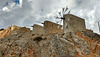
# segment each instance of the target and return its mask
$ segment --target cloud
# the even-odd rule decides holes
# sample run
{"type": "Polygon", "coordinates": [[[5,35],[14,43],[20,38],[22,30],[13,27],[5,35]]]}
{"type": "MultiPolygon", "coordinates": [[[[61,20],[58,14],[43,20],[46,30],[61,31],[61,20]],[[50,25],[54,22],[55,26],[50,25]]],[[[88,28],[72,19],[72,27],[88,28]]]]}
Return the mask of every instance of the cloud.
{"type": "Polygon", "coordinates": [[[100,6],[98,5],[100,5],[100,1],[98,0],[91,0],[93,1],[89,0],[76,0],[76,6],[72,8],[72,13],[85,19],[86,23],[86,27],[89,29],[91,29],[95,31],[93,32],[99,33],[98,28],[97,22],[100,20],[99,18],[100,12],[97,12],[100,10],[100,6]]]}
{"type": "MultiPolygon", "coordinates": [[[[6,26],[6,28],[9,26],[16,24],[15,25],[23,26],[23,24],[24,20],[28,18],[30,15],[30,13],[32,10],[30,2],[29,2],[26,0],[24,1],[22,2],[24,2],[22,6],[23,7],[18,7],[14,6],[10,7],[11,6],[13,2],[12,1],[8,3],[11,3],[9,4],[11,5],[7,6],[10,11],[9,12],[1,11],[0,12],[0,24],[2,21],[2,25],[1,23],[0,26],[6,26]],[[29,16],[28,17],[28,15],[29,15],[29,16]]],[[[5,8],[1,6],[0,8],[3,9],[1,8],[5,8]]],[[[8,1],[4,2],[5,3],[8,1]]],[[[5,0],[1,0],[3,1],[5,0]]]]}
{"type": "Polygon", "coordinates": [[[49,20],[54,22],[59,21],[61,20],[58,20],[54,19],[54,16],[57,15],[58,12],[62,10],[62,7],[64,7],[68,6],[69,8],[70,11],[71,9],[71,13],[77,16],[84,18],[86,22],[86,27],[89,29],[91,29],[98,33],[98,30],[97,21],[100,20],[99,17],[100,13],[99,9],[100,11],[99,3],[100,5],[100,1],[98,0],[22,0],[20,1],[21,5],[20,3],[19,7],[14,6],[13,1],[11,0],[6,0],[8,1],[2,0],[0,0],[0,24],[1,22],[0,27],[6,26],[6,27],[16,24],[14,25],[25,26],[30,27],[32,25],[38,22],[35,21],[39,21],[42,22],[46,20],[49,20]],[[4,11],[4,12],[2,12],[1,10],[4,6],[2,5],[5,5],[6,2],[8,2],[11,4],[3,9],[4,11]],[[7,11],[9,12],[5,12],[5,11],[7,11]]]}

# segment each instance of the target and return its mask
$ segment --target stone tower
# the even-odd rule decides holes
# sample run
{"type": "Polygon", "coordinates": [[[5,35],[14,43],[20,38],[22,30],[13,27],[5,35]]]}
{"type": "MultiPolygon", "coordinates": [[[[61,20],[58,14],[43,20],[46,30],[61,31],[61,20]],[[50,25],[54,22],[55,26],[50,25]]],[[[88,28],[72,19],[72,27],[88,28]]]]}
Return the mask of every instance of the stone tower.
{"type": "Polygon", "coordinates": [[[75,16],[71,14],[66,14],[65,16],[64,14],[63,25],[63,31],[64,33],[71,32],[84,31],[86,31],[85,20],[76,16],[75,16]]]}

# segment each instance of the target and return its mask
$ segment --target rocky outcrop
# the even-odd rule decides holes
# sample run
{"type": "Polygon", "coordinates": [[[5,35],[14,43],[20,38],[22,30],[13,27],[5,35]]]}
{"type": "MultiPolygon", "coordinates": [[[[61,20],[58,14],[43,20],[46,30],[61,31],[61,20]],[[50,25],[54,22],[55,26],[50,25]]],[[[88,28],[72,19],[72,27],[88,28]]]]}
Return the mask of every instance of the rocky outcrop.
{"type": "Polygon", "coordinates": [[[23,32],[31,31],[30,30],[30,28],[23,27],[19,27],[14,25],[12,26],[7,28],[7,29],[0,31],[0,38],[4,38],[12,34],[13,34],[18,31],[23,32]]]}
{"type": "Polygon", "coordinates": [[[20,27],[14,25],[12,26],[7,28],[7,29],[0,31],[0,38],[2,38],[6,37],[12,33],[12,31],[17,31],[20,27]]]}
{"type": "Polygon", "coordinates": [[[87,31],[81,32],[69,32],[65,34],[63,33],[59,34],[61,33],[57,34],[35,34],[31,31],[29,30],[28,29],[26,33],[22,28],[20,29],[12,34],[6,37],[7,38],[0,39],[0,57],[100,57],[100,35],[96,34],[92,32],[87,31]]]}

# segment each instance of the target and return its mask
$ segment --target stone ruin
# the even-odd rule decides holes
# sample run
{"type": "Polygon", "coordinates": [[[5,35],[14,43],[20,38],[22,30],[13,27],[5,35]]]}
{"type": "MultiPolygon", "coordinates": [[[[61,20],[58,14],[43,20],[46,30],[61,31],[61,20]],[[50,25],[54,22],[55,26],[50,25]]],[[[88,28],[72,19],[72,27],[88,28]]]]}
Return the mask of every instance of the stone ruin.
{"type": "Polygon", "coordinates": [[[63,25],[63,31],[64,33],[71,32],[84,31],[86,31],[85,20],[81,18],[71,14],[66,14],[65,16],[64,14],[63,25]]]}
{"type": "Polygon", "coordinates": [[[56,33],[62,33],[64,31],[60,28],[62,28],[62,25],[57,24],[49,21],[45,21],[44,24],[44,29],[45,33],[49,34],[56,33]]]}
{"type": "MultiPolygon", "coordinates": [[[[64,26],[54,23],[50,21],[44,21],[43,26],[42,26],[35,24],[31,27],[33,27],[33,33],[36,34],[51,34],[62,33],[73,32],[82,31],[86,31],[87,30],[85,26],[85,20],[76,16],[75,16],[71,14],[66,14],[65,16],[64,14],[63,25],[64,26]],[[63,30],[62,28],[63,27],[63,30]]],[[[30,31],[30,29],[29,28],[21,27],[23,28],[13,25],[15,26],[13,26],[10,28],[0,31],[0,36],[2,34],[7,35],[5,34],[9,35],[11,33],[9,32],[10,33],[7,32],[7,33],[3,31],[13,31],[13,30],[16,31],[20,29],[18,28],[21,28],[20,31],[25,32],[30,31]]],[[[4,36],[3,35],[3,37],[4,37],[4,36]]]]}
{"type": "Polygon", "coordinates": [[[33,27],[33,33],[36,34],[47,34],[58,33],[62,33],[64,31],[60,28],[62,28],[62,25],[57,24],[50,21],[46,21],[42,24],[44,25],[42,26],[35,24],[31,27],[33,27]]]}
{"type": "Polygon", "coordinates": [[[85,30],[85,21],[83,19],[79,19],[78,17],[71,15],[67,17],[64,17],[66,18],[62,21],[66,22],[63,26],[65,26],[64,30],[66,33],[67,34],[63,33],[62,32],[64,31],[60,28],[62,27],[61,25],[54,23],[50,21],[45,21],[43,25],[45,26],[41,26],[36,24],[33,25],[33,30],[32,32],[29,28],[23,27],[12,26],[4,30],[0,31],[0,37],[5,37],[7,38],[0,39],[0,57],[100,57],[100,35],[96,34],[91,32],[91,33],[87,31],[85,32],[86,28],[85,30]],[[63,34],[50,34],[52,33],[61,33],[63,34]],[[46,32],[46,35],[42,35],[40,34],[45,34],[46,32]],[[14,31],[17,33],[14,33],[13,32],[14,31]],[[74,28],[74,29],[71,28],[75,27],[74,28]],[[78,31],[80,32],[75,32],[78,31]],[[12,32],[13,33],[13,34],[12,36],[12,32]],[[66,28],[67,27],[69,28],[66,28]]]}
{"type": "Polygon", "coordinates": [[[45,32],[44,31],[44,27],[37,24],[35,24],[31,27],[33,27],[33,33],[36,34],[44,34],[45,32]]]}
{"type": "Polygon", "coordinates": [[[86,31],[85,20],[81,18],[71,14],[66,14],[65,16],[64,14],[63,25],[64,26],[54,23],[50,21],[46,21],[42,24],[45,26],[42,26],[35,24],[32,26],[34,27],[33,32],[37,34],[49,34],[56,33],[60,33],[65,32],[63,33],[71,32],[84,31],[86,31]],[[61,28],[63,27],[63,31],[61,28]]]}

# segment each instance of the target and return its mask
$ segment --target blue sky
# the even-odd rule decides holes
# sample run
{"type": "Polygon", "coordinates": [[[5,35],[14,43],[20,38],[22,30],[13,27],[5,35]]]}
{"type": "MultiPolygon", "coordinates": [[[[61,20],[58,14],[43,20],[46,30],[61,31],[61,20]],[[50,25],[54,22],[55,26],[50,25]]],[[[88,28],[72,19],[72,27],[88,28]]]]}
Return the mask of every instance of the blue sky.
{"type": "Polygon", "coordinates": [[[46,20],[49,20],[53,22],[60,21],[58,20],[57,20],[54,18],[55,14],[56,16],[58,12],[61,11],[62,7],[64,7],[68,6],[69,8],[70,11],[71,9],[71,14],[73,14],[80,17],[85,19],[86,23],[86,25],[87,29],[91,29],[95,32],[99,33],[98,30],[97,20],[98,22],[100,19],[99,14],[100,16],[100,11],[99,13],[100,7],[100,0],[19,0],[21,1],[17,4],[13,1],[15,0],[0,0],[0,28],[7,28],[9,26],[14,25],[21,26],[32,27],[30,26],[36,23],[36,24],[40,24],[35,21],[39,21],[42,22],[46,20]]]}

